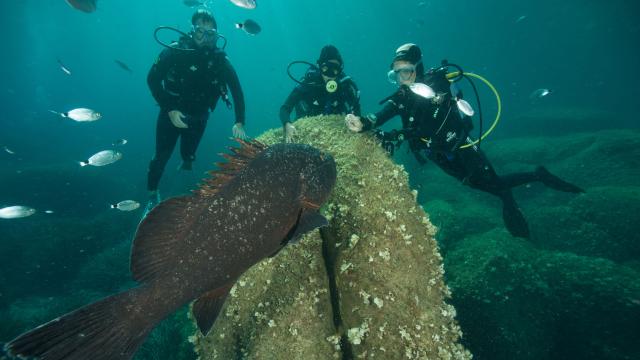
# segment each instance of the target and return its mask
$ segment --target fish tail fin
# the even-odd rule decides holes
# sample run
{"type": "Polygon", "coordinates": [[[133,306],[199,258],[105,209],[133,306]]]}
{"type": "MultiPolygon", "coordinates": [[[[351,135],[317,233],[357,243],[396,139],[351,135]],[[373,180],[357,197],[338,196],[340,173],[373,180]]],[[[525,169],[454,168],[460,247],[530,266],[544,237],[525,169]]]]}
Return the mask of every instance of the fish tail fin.
{"type": "Polygon", "coordinates": [[[129,290],[125,292],[108,297],[74,311],[40,326],[19,336],[5,345],[5,351],[11,356],[21,358],[40,358],[50,360],[79,360],[83,359],[104,360],[120,360],[131,359],[150,331],[160,319],[140,317],[136,312],[137,308],[135,304],[141,302],[140,296],[145,296],[144,287],[129,290]]]}
{"type": "Polygon", "coordinates": [[[86,161],[80,161],[79,163],[81,167],[83,167],[89,165],[89,160],[84,160],[86,161]]]}
{"type": "Polygon", "coordinates": [[[117,208],[117,204],[110,204],[110,208],[113,209],[117,208]]]}
{"type": "Polygon", "coordinates": [[[236,23],[235,26],[237,29],[241,29],[245,26],[241,23],[236,23]]]}

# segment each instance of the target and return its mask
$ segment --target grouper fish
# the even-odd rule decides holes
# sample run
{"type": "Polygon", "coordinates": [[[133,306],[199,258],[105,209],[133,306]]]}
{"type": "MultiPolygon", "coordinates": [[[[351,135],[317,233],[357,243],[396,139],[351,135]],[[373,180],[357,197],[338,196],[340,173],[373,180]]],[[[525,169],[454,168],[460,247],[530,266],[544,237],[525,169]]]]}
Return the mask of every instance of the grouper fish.
{"type": "Polygon", "coordinates": [[[241,142],[241,148],[232,148],[233,154],[222,155],[228,160],[195,190],[192,195],[168,199],[154,208],[138,227],[131,251],[131,273],[139,286],[108,297],[64,315],[19,336],[4,347],[9,355],[33,359],[86,359],[101,360],[130,359],[153,328],[163,319],[183,305],[195,299],[193,313],[200,331],[206,334],[212,326],[233,284],[245,271],[258,262],[277,253],[288,243],[294,242],[305,233],[327,224],[327,220],[319,213],[319,207],[328,197],[336,182],[336,166],[333,157],[311,146],[299,144],[279,144],[267,147],[255,141],[241,142]]]}

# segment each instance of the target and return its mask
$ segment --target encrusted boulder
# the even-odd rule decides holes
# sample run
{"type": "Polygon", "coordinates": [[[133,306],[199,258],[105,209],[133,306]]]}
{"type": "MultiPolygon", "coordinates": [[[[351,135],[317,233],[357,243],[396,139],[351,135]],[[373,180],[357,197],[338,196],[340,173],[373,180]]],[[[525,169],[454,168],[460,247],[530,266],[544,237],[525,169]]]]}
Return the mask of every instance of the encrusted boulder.
{"type": "MultiPolygon", "coordinates": [[[[455,320],[456,310],[445,302],[451,293],[443,280],[443,264],[434,235],[436,230],[421,207],[416,204],[417,193],[409,188],[407,175],[401,166],[394,164],[372,136],[348,132],[339,116],[304,118],[295,123],[299,142],[309,144],[333,154],[338,168],[338,179],[334,192],[322,209],[330,224],[327,228],[309,233],[297,244],[287,247],[276,256],[260,263],[245,273],[236,284],[213,328],[207,336],[196,333],[191,339],[201,359],[464,359],[471,359],[471,354],[459,343],[461,331],[455,320]]],[[[270,145],[282,140],[282,130],[271,130],[258,139],[270,145]]]]}

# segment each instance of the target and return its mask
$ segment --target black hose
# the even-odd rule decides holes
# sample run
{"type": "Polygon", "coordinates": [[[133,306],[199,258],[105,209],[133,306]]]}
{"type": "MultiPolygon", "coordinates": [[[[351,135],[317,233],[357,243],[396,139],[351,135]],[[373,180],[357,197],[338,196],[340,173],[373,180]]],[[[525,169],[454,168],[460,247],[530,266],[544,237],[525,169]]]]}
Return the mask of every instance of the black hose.
{"type": "Polygon", "coordinates": [[[170,30],[176,32],[185,37],[189,37],[189,35],[176,28],[175,28],[168,26],[160,26],[155,29],[155,30],[153,35],[156,42],[162,46],[171,49],[183,51],[193,51],[196,49],[184,49],[175,47],[167,44],[163,42],[158,38],[157,33],[161,30],[170,30]]]}
{"type": "Polygon", "coordinates": [[[310,63],[306,61],[292,61],[287,67],[287,73],[290,78],[295,82],[301,85],[304,85],[304,83],[293,77],[290,70],[291,66],[297,64],[304,64],[309,65],[310,70],[312,68],[319,70],[318,69],[318,67],[314,64],[310,63]]]}
{"type": "MultiPolygon", "coordinates": [[[[176,28],[168,26],[158,26],[154,31],[153,35],[156,42],[162,46],[171,49],[181,51],[194,51],[197,49],[185,48],[180,48],[169,45],[163,42],[158,38],[157,33],[161,30],[168,30],[173,31],[185,37],[190,37],[190,35],[176,28]]],[[[215,47],[217,47],[217,40],[221,37],[224,41],[224,45],[219,49],[225,50],[227,43],[227,39],[223,35],[217,34],[215,47]]]]}
{"type": "Polygon", "coordinates": [[[483,132],[483,118],[480,99],[478,93],[477,88],[471,78],[465,75],[463,69],[458,65],[450,63],[443,59],[442,66],[435,71],[447,69],[451,67],[455,68],[458,71],[458,75],[449,80],[452,82],[457,82],[464,78],[469,82],[475,94],[477,104],[478,108],[479,120],[479,134],[477,147],[480,148],[483,132]]]}
{"type": "Polygon", "coordinates": [[[436,72],[442,70],[448,69],[449,67],[453,67],[458,71],[458,75],[451,79],[448,79],[452,82],[457,82],[461,80],[464,76],[464,71],[459,65],[446,62],[443,65],[436,69],[436,72]]]}

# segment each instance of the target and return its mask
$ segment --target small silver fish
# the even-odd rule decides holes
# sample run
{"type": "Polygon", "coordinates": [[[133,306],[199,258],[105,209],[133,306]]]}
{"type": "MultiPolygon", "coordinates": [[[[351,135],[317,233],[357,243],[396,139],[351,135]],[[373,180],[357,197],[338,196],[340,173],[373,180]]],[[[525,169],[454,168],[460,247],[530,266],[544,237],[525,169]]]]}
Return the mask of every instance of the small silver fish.
{"type": "Polygon", "coordinates": [[[255,9],[257,5],[255,0],[230,0],[234,5],[247,9],[255,9]]]}
{"type": "Polygon", "coordinates": [[[532,99],[539,99],[544,97],[547,96],[553,92],[549,89],[544,88],[540,88],[532,92],[529,97],[532,99]]]}
{"type": "Polygon", "coordinates": [[[125,63],[117,59],[113,61],[122,69],[130,73],[132,73],[132,71],[129,66],[125,63]]]}
{"type": "Polygon", "coordinates": [[[113,209],[117,209],[121,211],[132,211],[137,209],[140,207],[140,203],[137,202],[133,200],[123,200],[125,201],[121,201],[116,204],[113,204],[109,206],[113,209]]]}
{"type": "Polygon", "coordinates": [[[52,210],[45,210],[44,212],[47,214],[52,214],[55,212],[52,210]]]}
{"type": "Polygon", "coordinates": [[[97,3],[96,5],[97,0],[66,0],[67,3],[74,8],[87,13],[90,13],[95,11],[97,7],[97,3]]]}
{"type": "Polygon", "coordinates": [[[122,158],[123,154],[120,152],[112,150],[103,150],[91,156],[88,160],[83,161],[79,162],[82,167],[89,165],[98,167],[108,165],[114,163],[122,158]]]}
{"type": "Polygon", "coordinates": [[[66,74],[68,75],[72,75],[72,72],[64,65],[60,59],[57,59],[57,61],[61,70],[66,74]]]}
{"type": "Polygon", "coordinates": [[[241,29],[245,31],[247,34],[251,35],[255,35],[261,32],[261,28],[259,24],[253,20],[249,19],[248,19],[243,23],[236,23],[235,26],[237,29],[241,29]]]}
{"type": "Polygon", "coordinates": [[[525,15],[523,15],[519,17],[515,20],[515,23],[518,23],[526,19],[528,17],[525,15]]]}
{"type": "Polygon", "coordinates": [[[0,218],[5,219],[14,219],[27,217],[32,215],[37,211],[34,209],[29,207],[23,206],[11,206],[0,209],[0,218]]]}
{"type": "Polygon", "coordinates": [[[112,146],[123,146],[127,144],[128,142],[128,140],[123,138],[115,140],[112,144],[112,146]]]}
{"type": "Polygon", "coordinates": [[[13,155],[16,153],[10,149],[6,146],[3,146],[3,150],[8,153],[8,154],[13,155]]]}
{"type": "Polygon", "coordinates": [[[100,120],[102,116],[101,113],[95,111],[91,109],[85,108],[78,108],[67,112],[57,112],[52,110],[48,110],[52,113],[59,115],[64,118],[68,118],[75,121],[80,122],[88,122],[100,120]]]}

